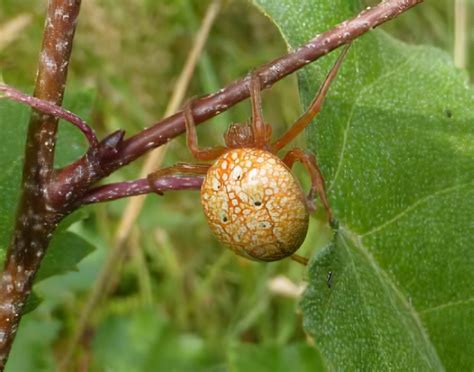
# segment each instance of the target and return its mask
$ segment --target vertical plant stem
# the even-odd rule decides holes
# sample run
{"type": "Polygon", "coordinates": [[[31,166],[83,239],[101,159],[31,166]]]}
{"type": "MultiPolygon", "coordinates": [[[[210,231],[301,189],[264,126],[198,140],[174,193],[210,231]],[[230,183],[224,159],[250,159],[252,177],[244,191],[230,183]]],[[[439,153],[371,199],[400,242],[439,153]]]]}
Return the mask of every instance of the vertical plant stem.
{"type": "MultiPolygon", "coordinates": [[[[46,186],[53,172],[55,141],[58,120],[54,117],[33,111],[29,123],[25,149],[25,156],[20,200],[11,241],[7,253],[4,270],[0,278],[0,369],[3,370],[16,333],[24,305],[31,291],[33,280],[49,243],[52,233],[62,216],[47,201],[46,186]]],[[[76,22],[80,7],[80,0],[65,1],[61,0],[49,0],[34,95],[36,97],[61,106],[63,97],[76,22]]]]}

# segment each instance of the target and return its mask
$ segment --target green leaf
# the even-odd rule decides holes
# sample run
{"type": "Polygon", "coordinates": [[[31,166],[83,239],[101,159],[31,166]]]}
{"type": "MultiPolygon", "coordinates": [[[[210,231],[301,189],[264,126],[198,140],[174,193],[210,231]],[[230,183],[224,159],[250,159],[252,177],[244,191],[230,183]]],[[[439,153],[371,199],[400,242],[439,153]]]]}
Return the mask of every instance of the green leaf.
{"type": "Polygon", "coordinates": [[[22,313],[24,315],[33,311],[34,310],[41,304],[42,300],[36,293],[35,291],[32,291],[30,295],[28,297],[22,313]]]}
{"type": "MultiPolygon", "coordinates": [[[[58,130],[57,150],[57,155],[55,159],[56,167],[61,167],[66,165],[82,156],[85,152],[87,148],[87,142],[84,136],[77,128],[63,120],[60,120],[58,130]]],[[[66,94],[64,100],[63,106],[85,120],[89,119],[95,97],[94,91],[88,90],[77,91],[72,94],[66,94]]]]}
{"type": "Polygon", "coordinates": [[[46,255],[36,276],[35,282],[38,282],[51,276],[61,274],[70,271],[77,270],[77,264],[86,256],[94,250],[94,247],[88,242],[77,234],[66,231],[55,234],[51,242],[46,255]]]}
{"type": "Polygon", "coordinates": [[[240,343],[233,346],[229,352],[229,364],[230,370],[237,372],[256,371],[262,372],[267,371],[275,372],[280,371],[292,371],[305,372],[320,371],[325,367],[320,357],[311,346],[302,343],[286,345],[276,345],[246,344],[240,343]]]}
{"type": "Polygon", "coordinates": [[[3,263],[6,248],[9,242],[14,215],[18,198],[19,187],[21,179],[23,152],[26,132],[26,127],[29,115],[28,109],[17,104],[0,99],[0,128],[3,139],[0,149],[0,168],[2,171],[0,174],[0,260],[3,263]]]}
{"type": "Polygon", "coordinates": [[[347,232],[339,231],[334,243],[325,248],[318,256],[316,263],[310,269],[311,285],[306,292],[302,307],[305,314],[304,326],[321,346],[322,352],[330,356],[328,364],[335,369],[342,365],[349,370],[357,369],[361,366],[369,366],[375,370],[399,370],[405,368],[416,370],[436,370],[442,368],[435,351],[417,315],[406,298],[367,252],[366,248],[355,243],[356,239],[352,239],[347,232]]]}
{"type": "Polygon", "coordinates": [[[78,210],[67,216],[61,221],[56,230],[57,233],[60,232],[66,231],[70,226],[80,221],[87,219],[89,216],[89,212],[86,207],[78,210]]]}
{"type": "MultiPolygon", "coordinates": [[[[406,45],[377,29],[354,42],[338,76],[332,86],[321,113],[307,132],[309,147],[316,152],[325,178],[331,206],[341,225],[333,243],[313,260],[310,270],[310,285],[302,303],[306,330],[313,337],[330,369],[404,370],[473,370],[474,364],[474,306],[474,253],[472,246],[474,235],[474,127],[473,90],[464,74],[454,68],[448,55],[431,47],[406,45]],[[329,289],[326,283],[328,272],[332,272],[333,285],[329,289]]],[[[291,49],[359,12],[363,6],[356,0],[257,0],[257,4],[276,24],[291,49]]],[[[335,53],[307,67],[299,76],[302,101],[308,105],[336,57],[335,53]]]]}

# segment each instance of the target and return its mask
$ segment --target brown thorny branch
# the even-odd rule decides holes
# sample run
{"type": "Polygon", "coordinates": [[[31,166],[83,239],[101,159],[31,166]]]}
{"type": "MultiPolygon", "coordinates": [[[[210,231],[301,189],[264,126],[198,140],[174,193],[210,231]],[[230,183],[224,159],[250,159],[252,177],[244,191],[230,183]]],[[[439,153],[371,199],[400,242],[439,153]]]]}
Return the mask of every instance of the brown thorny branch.
{"type": "MultiPolygon", "coordinates": [[[[114,132],[96,145],[91,128],[83,129],[80,123],[70,116],[71,121],[83,131],[92,144],[84,157],[64,168],[54,171],[53,166],[57,124],[58,108],[62,101],[75,28],[81,0],[49,0],[47,15],[34,96],[45,102],[39,103],[33,100],[21,101],[47,113],[32,112],[25,148],[25,158],[20,200],[11,241],[7,253],[4,270],[0,278],[0,370],[4,367],[21,317],[21,313],[32,287],[33,280],[58,222],[81,205],[152,192],[152,187],[143,179],[115,184],[93,187],[95,183],[154,148],[159,147],[185,131],[183,115],[180,111],[125,140],[123,131],[114,132]]],[[[276,82],[333,50],[424,1],[422,0],[386,0],[321,34],[295,50],[256,69],[260,79],[262,89],[268,88],[276,82]]],[[[195,100],[193,104],[193,115],[196,123],[200,123],[228,109],[237,103],[249,97],[249,75],[230,84],[217,92],[195,100]]],[[[203,179],[196,177],[167,176],[158,180],[154,188],[162,190],[198,189],[203,179]]],[[[3,88],[4,96],[10,97],[3,88]]]]}

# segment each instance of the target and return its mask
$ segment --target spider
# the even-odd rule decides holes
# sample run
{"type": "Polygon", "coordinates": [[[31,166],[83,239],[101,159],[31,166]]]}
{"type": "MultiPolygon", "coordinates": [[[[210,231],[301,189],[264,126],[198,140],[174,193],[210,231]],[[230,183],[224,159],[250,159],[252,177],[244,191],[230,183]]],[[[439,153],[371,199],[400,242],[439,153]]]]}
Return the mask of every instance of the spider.
{"type": "Polygon", "coordinates": [[[320,110],[331,82],[335,77],[350,45],[347,45],[336,61],[306,112],[275,142],[271,142],[272,126],[264,122],[261,103],[261,90],[259,77],[255,72],[251,74],[249,88],[251,100],[252,116],[250,124],[231,124],[224,136],[226,146],[220,146],[209,148],[199,148],[191,101],[184,106],[187,145],[194,158],[203,161],[214,161],[214,164],[193,164],[179,163],[171,167],[162,169],[147,176],[151,185],[161,176],[175,173],[184,174],[205,175],[201,190],[201,201],[209,226],[219,241],[239,255],[252,260],[263,261],[275,261],[288,257],[303,264],[307,264],[308,259],[294,253],[302,244],[306,236],[309,220],[309,213],[315,210],[313,199],[318,195],[329,221],[332,222],[332,213],[325,192],[323,178],[314,155],[306,152],[299,148],[293,148],[280,160],[277,153],[305,129],[320,110]],[[311,188],[309,194],[306,198],[300,185],[289,170],[297,160],[303,164],[311,178],[311,188]]]}

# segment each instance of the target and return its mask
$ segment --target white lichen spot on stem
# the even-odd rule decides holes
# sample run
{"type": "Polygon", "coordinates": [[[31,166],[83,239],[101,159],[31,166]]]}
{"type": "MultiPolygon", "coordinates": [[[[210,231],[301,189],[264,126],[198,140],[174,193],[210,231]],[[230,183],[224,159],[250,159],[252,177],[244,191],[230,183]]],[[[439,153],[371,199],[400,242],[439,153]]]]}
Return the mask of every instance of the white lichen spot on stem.
{"type": "Polygon", "coordinates": [[[58,67],[56,63],[53,58],[51,58],[47,52],[47,51],[44,50],[41,54],[40,59],[41,57],[41,62],[42,64],[49,73],[53,74],[57,71],[58,67]]]}

